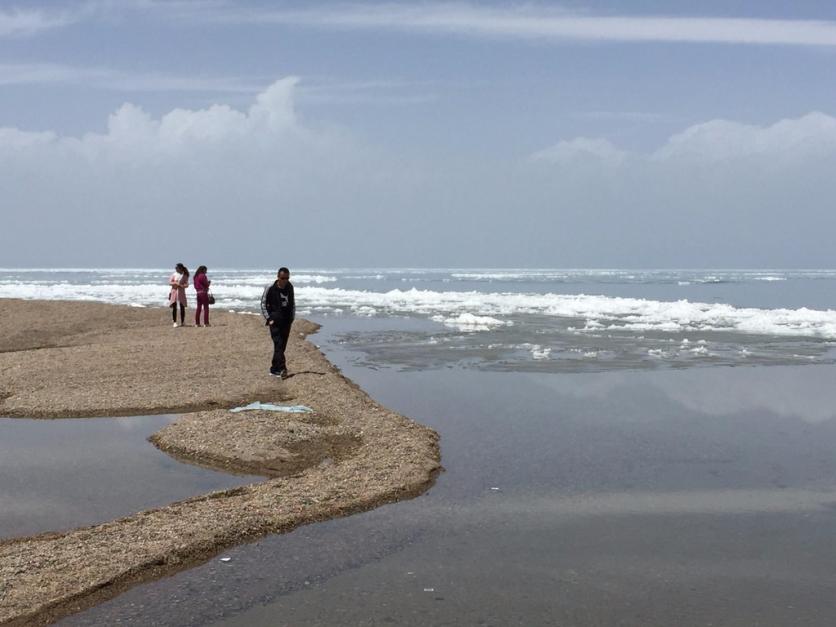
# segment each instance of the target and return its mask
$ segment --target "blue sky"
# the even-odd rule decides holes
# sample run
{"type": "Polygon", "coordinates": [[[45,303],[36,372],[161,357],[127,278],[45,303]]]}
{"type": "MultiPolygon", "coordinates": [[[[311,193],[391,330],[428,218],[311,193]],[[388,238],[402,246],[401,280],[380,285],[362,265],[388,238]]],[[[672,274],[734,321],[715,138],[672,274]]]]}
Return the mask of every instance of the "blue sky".
{"type": "Polygon", "coordinates": [[[342,3],[93,1],[0,4],[0,198],[12,224],[0,234],[1,265],[148,265],[206,253],[213,265],[420,265],[702,267],[830,266],[836,132],[836,8],[831,2],[716,2],[342,3]],[[288,224],[294,225],[280,260],[270,248],[288,224]],[[186,223],[185,233],[159,233],[161,223],[186,223]],[[211,253],[199,242],[211,239],[211,253]]]}

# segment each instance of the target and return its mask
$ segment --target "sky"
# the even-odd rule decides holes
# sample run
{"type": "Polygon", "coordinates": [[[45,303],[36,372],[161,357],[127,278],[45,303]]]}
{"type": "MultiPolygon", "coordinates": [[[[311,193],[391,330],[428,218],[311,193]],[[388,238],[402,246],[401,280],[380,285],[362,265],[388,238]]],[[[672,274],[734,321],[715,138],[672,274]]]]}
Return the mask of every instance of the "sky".
{"type": "Polygon", "coordinates": [[[836,211],[836,2],[602,0],[591,2],[275,2],[208,0],[103,0],[10,2],[0,2],[0,267],[166,267],[176,262],[213,267],[425,267],[832,268],[836,211]]]}

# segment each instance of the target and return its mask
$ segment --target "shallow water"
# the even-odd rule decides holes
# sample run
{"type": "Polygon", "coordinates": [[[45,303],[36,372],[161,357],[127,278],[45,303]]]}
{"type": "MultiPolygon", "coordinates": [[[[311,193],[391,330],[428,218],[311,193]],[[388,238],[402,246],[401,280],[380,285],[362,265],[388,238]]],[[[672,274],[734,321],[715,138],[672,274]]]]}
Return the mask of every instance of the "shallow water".
{"type": "Polygon", "coordinates": [[[58,531],[103,522],[207,492],[259,481],[259,477],[227,474],[176,461],[152,445],[146,438],[174,420],[173,416],[135,416],[134,417],[42,420],[0,418],[0,538],[28,535],[46,531],[58,531]]]}
{"type": "Polygon", "coordinates": [[[836,556],[831,550],[836,523],[836,367],[827,365],[730,368],[723,367],[569,374],[479,371],[456,367],[417,371],[365,367],[366,356],[350,352],[338,338],[344,330],[333,324],[317,337],[331,360],[379,401],[440,431],[445,472],[427,495],[349,518],[313,525],[237,548],[194,569],[137,588],[90,611],[66,619],[63,624],[264,625],[753,625],[832,625],[836,619],[836,556]]]}

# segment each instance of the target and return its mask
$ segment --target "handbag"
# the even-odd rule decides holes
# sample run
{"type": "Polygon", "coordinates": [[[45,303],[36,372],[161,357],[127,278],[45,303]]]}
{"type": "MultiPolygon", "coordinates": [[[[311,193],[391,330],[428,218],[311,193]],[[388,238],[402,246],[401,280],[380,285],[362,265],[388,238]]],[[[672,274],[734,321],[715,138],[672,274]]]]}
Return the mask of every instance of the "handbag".
{"type": "Polygon", "coordinates": [[[208,291],[207,301],[209,305],[214,305],[215,303],[215,298],[211,291],[208,291]]]}

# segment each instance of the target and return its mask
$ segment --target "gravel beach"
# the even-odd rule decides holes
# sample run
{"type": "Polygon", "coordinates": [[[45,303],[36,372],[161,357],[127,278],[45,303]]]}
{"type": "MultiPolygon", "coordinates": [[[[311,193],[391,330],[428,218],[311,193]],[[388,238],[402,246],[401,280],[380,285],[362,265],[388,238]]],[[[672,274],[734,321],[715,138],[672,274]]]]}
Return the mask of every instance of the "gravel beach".
{"type": "Polygon", "coordinates": [[[183,416],[150,438],[159,448],[184,461],[267,477],[264,482],[196,497],[114,521],[75,530],[0,541],[0,624],[42,624],[114,596],[131,585],[173,573],[208,559],[225,548],[304,524],[357,512],[425,492],[441,468],[437,433],[381,406],[336,370],[306,336],[318,328],[305,320],[295,321],[287,354],[291,377],[283,381],[266,374],[272,347],[261,317],[213,310],[211,328],[171,327],[167,309],[129,307],[83,302],[0,300],[0,416],[33,418],[83,417],[175,413],[183,416]],[[291,414],[263,411],[228,412],[229,408],[255,401],[307,405],[314,413],[291,414]]]}

